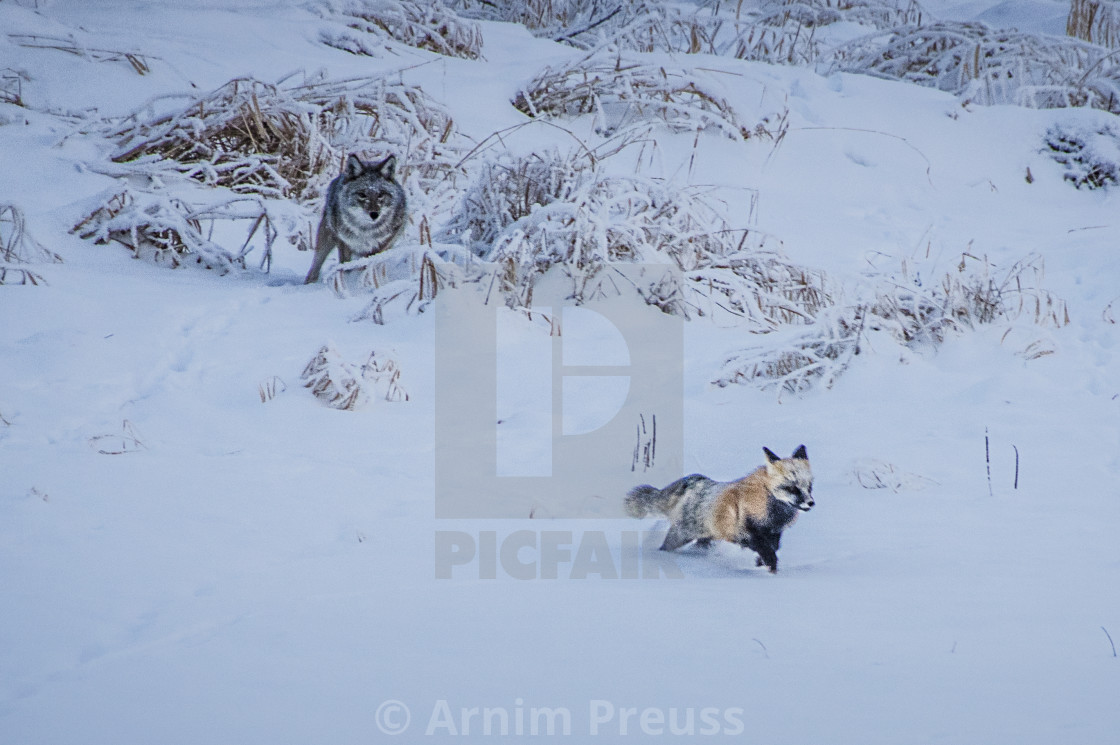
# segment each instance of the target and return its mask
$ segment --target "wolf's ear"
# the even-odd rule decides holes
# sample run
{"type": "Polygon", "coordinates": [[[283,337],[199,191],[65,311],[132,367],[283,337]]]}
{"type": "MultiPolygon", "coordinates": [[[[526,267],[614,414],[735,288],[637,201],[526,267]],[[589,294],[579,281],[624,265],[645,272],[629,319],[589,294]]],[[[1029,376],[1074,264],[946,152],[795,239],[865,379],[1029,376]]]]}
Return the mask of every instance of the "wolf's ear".
{"type": "Polygon", "coordinates": [[[392,180],[395,178],[396,156],[391,154],[375,167],[386,180],[392,180]]]}
{"type": "Polygon", "coordinates": [[[801,459],[808,460],[806,448],[803,444],[796,449],[791,457],[794,459],[801,459]]]}
{"type": "Polygon", "coordinates": [[[350,180],[360,176],[365,169],[365,165],[356,154],[350,153],[347,158],[343,170],[343,175],[346,180],[350,180]]]}
{"type": "Polygon", "coordinates": [[[779,461],[780,457],[775,454],[768,448],[764,446],[763,450],[769,463],[773,463],[779,461]]]}

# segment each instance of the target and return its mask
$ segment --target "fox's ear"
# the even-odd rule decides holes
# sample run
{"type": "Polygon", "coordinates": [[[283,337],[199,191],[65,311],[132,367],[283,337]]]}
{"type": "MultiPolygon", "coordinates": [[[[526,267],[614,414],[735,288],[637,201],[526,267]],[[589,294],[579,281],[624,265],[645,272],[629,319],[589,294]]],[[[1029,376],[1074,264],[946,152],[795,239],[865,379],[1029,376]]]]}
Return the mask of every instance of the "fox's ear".
{"type": "Polygon", "coordinates": [[[392,180],[395,178],[396,156],[391,154],[385,158],[382,162],[378,164],[377,169],[383,177],[388,180],[392,180]]]}
{"type": "Polygon", "coordinates": [[[365,169],[365,165],[356,154],[351,153],[348,156],[343,169],[343,176],[348,180],[353,179],[361,175],[365,169]]]}
{"type": "Polygon", "coordinates": [[[763,450],[768,462],[772,463],[780,460],[780,457],[774,453],[768,448],[764,446],[763,450]]]}
{"type": "Polygon", "coordinates": [[[806,447],[802,444],[796,449],[791,457],[794,459],[801,459],[808,460],[807,452],[806,447]]]}

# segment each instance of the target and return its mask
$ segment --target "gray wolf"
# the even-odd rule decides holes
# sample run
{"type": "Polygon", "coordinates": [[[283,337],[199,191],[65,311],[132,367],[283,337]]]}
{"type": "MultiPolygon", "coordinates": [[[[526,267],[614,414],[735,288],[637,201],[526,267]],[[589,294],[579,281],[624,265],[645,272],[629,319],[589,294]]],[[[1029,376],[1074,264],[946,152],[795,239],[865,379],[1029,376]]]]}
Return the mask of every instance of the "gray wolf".
{"type": "Polygon", "coordinates": [[[407,205],[404,190],[395,179],[396,158],[393,154],[376,163],[362,161],[357,155],[350,153],[340,174],[329,185],[317,234],[315,254],[305,284],[317,282],[323,263],[331,252],[337,249],[340,262],[344,263],[356,258],[364,258],[387,250],[402,231],[405,222],[407,205]]]}
{"type": "Polygon", "coordinates": [[[667,516],[671,526],[660,550],[674,550],[694,540],[701,546],[708,547],[713,539],[729,541],[757,552],[757,566],[766,565],[771,573],[777,572],[777,552],[783,530],[792,525],[799,513],[809,511],[815,504],[812,494],[812,475],[805,445],[800,445],[790,458],[780,458],[767,448],[763,448],[768,463],[739,480],[728,482],[718,482],[699,474],[688,475],[661,489],[648,485],[634,487],[625,498],[625,509],[630,516],[640,518],[652,513],[667,516]]]}

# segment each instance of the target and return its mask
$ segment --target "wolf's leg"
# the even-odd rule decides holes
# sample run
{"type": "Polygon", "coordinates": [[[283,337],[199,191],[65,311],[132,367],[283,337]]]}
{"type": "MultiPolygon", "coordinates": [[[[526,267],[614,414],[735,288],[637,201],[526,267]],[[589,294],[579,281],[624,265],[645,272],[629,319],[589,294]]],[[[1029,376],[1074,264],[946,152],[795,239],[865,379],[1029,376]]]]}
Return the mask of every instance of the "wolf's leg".
{"type": "Polygon", "coordinates": [[[686,536],[677,524],[673,524],[670,528],[663,543],[659,550],[668,551],[672,551],[688,543],[692,538],[686,536]]]}
{"type": "Polygon", "coordinates": [[[696,540],[696,547],[703,549],[710,549],[713,539],[710,537],[704,537],[696,540]]]}
{"type": "Polygon", "coordinates": [[[312,263],[307,276],[305,280],[305,284],[310,284],[318,282],[321,268],[327,257],[334,248],[334,242],[324,235],[324,231],[320,230],[312,263]]]}

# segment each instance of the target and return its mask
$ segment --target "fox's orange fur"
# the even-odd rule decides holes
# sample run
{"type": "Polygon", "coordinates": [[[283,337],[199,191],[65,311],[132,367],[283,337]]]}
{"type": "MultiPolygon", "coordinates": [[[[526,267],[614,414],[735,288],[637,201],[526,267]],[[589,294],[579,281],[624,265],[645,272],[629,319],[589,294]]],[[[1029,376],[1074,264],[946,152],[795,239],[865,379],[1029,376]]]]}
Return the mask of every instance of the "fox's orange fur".
{"type": "Polygon", "coordinates": [[[758,523],[766,519],[768,508],[768,485],[771,481],[765,466],[757,469],[745,477],[730,483],[720,492],[713,503],[710,528],[713,538],[734,542],[738,541],[741,527],[748,518],[758,523]]]}

